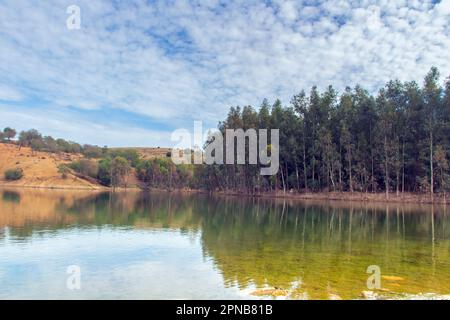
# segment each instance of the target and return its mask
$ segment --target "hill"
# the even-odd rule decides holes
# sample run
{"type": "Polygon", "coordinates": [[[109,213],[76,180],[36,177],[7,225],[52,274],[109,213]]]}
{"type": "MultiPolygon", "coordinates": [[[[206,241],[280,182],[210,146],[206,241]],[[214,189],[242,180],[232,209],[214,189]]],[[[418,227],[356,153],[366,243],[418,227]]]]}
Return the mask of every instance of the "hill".
{"type": "Polygon", "coordinates": [[[62,164],[66,164],[82,158],[80,154],[58,153],[52,153],[33,151],[28,147],[24,147],[20,148],[16,145],[12,144],[0,143],[0,185],[14,186],[35,187],[63,188],[80,189],[101,189],[101,186],[77,177],[69,173],[67,178],[63,179],[58,171],[58,165],[62,164]],[[17,181],[6,181],[3,174],[7,169],[21,168],[24,173],[23,178],[17,181]]]}
{"type": "MultiPolygon", "coordinates": [[[[83,154],[59,152],[61,153],[52,153],[40,151],[34,151],[28,147],[19,148],[16,144],[0,143],[0,186],[10,186],[33,187],[83,189],[101,189],[105,188],[93,179],[85,179],[72,173],[68,173],[66,178],[62,178],[61,174],[58,171],[58,166],[62,164],[67,164],[84,158],[83,154]],[[24,171],[24,175],[20,180],[14,181],[6,181],[4,175],[5,170],[20,168],[24,171]]],[[[136,150],[143,160],[166,157],[170,150],[169,148],[152,148],[130,147],[128,148],[112,148],[109,150],[136,150]]],[[[139,186],[139,182],[135,175],[133,169],[128,178],[128,186],[139,186]]]]}
{"type": "Polygon", "coordinates": [[[171,152],[171,148],[162,148],[136,147],[126,147],[124,148],[109,148],[112,150],[136,150],[139,154],[144,160],[149,159],[158,158],[162,158],[167,156],[167,154],[171,152]]]}

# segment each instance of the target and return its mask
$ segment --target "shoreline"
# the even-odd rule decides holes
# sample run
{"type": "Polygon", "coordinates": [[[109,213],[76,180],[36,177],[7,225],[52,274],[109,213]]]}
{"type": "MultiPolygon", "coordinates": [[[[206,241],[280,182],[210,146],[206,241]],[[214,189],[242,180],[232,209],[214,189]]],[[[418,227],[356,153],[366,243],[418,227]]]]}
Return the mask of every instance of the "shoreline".
{"type": "Polygon", "coordinates": [[[409,193],[400,194],[398,195],[394,193],[389,195],[389,198],[386,198],[385,193],[345,192],[319,192],[315,193],[311,192],[299,193],[298,192],[292,193],[274,192],[270,193],[254,194],[255,195],[235,192],[213,192],[212,194],[227,196],[263,198],[267,198],[289,200],[309,200],[332,201],[368,202],[373,203],[387,203],[410,204],[434,204],[445,205],[450,204],[449,197],[444,198],[439,194],[435,194],[432,200],[429,194],[409,193]]]}
{"type": "Polygon", "coordinates": [[[387,199],[385,193],[345,192],[307,192],[303,193],[293,192],[285,193],[281,191],[253,194],[235,191],[212,191],[197,189],[173,189],[171,190],[159,188],[142,188],[137,186],[112,188],[104,186],[93,187],[75,186],[57,186],[15,185],[0,183],[0,189],[30,189],[47,190],[86,191],[103,192],[107,191],[112,192],[136,191],[143,192],[154,192],[184,194],[205,194],[219,196],[249,198],[276,199],[283,200],[307,200],[330,201],[342,201],[359,202],[382,203],[413,204],[432,204],[445,205],[450,204],[449,196],[444,197],[440,194],[435,194],[432,200],[429,194],[409,193],[400,194],[392,193],[387,199]]]}
{"type": "Polygon", "coordinates": [[[106,191],[110,189],[109,187],[100,186],[96,187],[82,186],[76,186],[66,185],[68,186],[60,185],[49,186],[29,185],[23,185],[5,184],[0,183],[0,189],[32,189],[53,190],[60,190],[75,191],[79,190],[88,191],[106,191]]]}

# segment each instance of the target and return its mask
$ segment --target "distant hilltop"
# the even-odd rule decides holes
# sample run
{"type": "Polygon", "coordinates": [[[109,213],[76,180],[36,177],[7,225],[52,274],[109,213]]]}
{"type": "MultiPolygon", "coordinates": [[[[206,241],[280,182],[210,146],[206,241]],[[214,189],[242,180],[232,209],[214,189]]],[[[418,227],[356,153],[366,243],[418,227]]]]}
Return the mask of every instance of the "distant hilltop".
{"type": "Polygon", "coordinates": [[[171,150],[170,148],[158,147],[123,147],[121,148],[109,148],[112,150],[136,150],[140,156],[144,159],[151,159],[161,157],[165,157],[170,156],[171,150]]]}

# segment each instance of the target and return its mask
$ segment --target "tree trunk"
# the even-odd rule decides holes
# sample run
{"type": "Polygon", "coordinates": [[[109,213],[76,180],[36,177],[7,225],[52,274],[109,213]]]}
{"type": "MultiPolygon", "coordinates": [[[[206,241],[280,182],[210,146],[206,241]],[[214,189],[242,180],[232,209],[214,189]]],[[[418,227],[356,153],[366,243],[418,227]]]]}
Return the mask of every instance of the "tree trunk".
{"type": "Polygon", "coordinates": [[[330,173],[330,178],[332,185],[333,191],[337,190],[336,189],[335,186],[335,182],[333,176],[333,171],[334,171],[332,166],[331,165],[330,170],[329,175],[330,173]]]}
{"type": "Polygon", "coordinates": [[[371,189],[372,193],[376,191],[375,188],[374,171],[374,161],[373,150],[371,150],[371,189]]]}
{"type": "Polygon", "coordinates": [[[339,149],[339,160],[340,164],[339,171],[339,189],[342,193],[342,169],[343,165],[342,160],[342,148],[340,144],[339,149]]]}
{"type": "Polygon", "coordinates": [[[430,127],[430,193],[431,199],[433,202],[434,188],[434,177],[433,158],[433,137],[432,124],[431,115],[430,117],[429,123],[430,127]]]}
{"type": "Polygon", "coordinates": [[[307,172],[306,155],[306,146],[305,139],[304,137],[303,150],[303,157],[304,175],[304,182],[306,192],[308,190],[307,177],[307,172]]]}
{"type": "Polygon", "coordinates": [[[285,176],[286,182],[285,180],[286,185],[286,189],[289,189],[289,181],[288,166],[286,162],[285,164],[285,170],[286,174],[285,176]]]}
{"type": "Polygon", "coordinates": [[[349,146],[348,150],[349,154],[348,156],[349,174],[349,182],[350,192],[353,192],[353,186],[352,169],[352,159],[351,150],[351,146],[349,146]]]}
{"type": "Polygon", "coordinates": [[[374,192],[375,192],[374,172],[374,157],[372,141],[372,124],[370,121],[370,125],[369,130],[370,130],[369,135],[370,141],[371,159],[371,191],[374,192]]]}
{"type": "Polygon", "coordinates": [[[315,188],[315,154],[314,156],[315,151],[313,147],[313,151],[312,168],[312,187],[314,191],[315,188]]]}
{"type": "Polygon", "coordinates": [[[404,194],[405,190],[405,143],[403,139],[402,144],[402,194],[404,194]]]}
{"type": "Polygon", "coordinates": [[[385,135],[384,143],[385,155],[385,188],[386,198],[389,198],[389,180],[388,163],[388,159],[387,142],[387,136],[385,135]]]}

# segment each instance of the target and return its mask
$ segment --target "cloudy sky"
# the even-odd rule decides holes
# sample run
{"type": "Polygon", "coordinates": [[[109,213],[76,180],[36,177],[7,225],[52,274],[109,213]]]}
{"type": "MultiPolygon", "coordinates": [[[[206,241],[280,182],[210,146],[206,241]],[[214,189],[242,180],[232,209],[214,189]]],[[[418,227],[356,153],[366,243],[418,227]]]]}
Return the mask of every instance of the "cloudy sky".
{"type": "Polygon", "coordinates": [[[193,129],[193,120],[202,120],[205,127],[213,127],[225,116],[229,106],[250,104],[258,107],[264,97],[272,101],[278,96],[286,105],[293,94],[317,84],[320,89],[332,83],[338,90],[360,84],[375,93],[388,79],[413,80],[420,82],[431,66],[437,66],[444,77],[450,75],[450,0],[376,0],[354,1],[331,0],[303,1],[257,1],[249,0],[155,1],[51,0],[43,1],[21,0],[0,0],[0,128],[8,125],[19,129],[35,128],[46,134],[86,143],[113,146],[171,146],[170,133],[177,128],[193,129]],[[77,5],[81,11],[81,28],[76,30],[67,29],[67,7],[77,5]]]}

